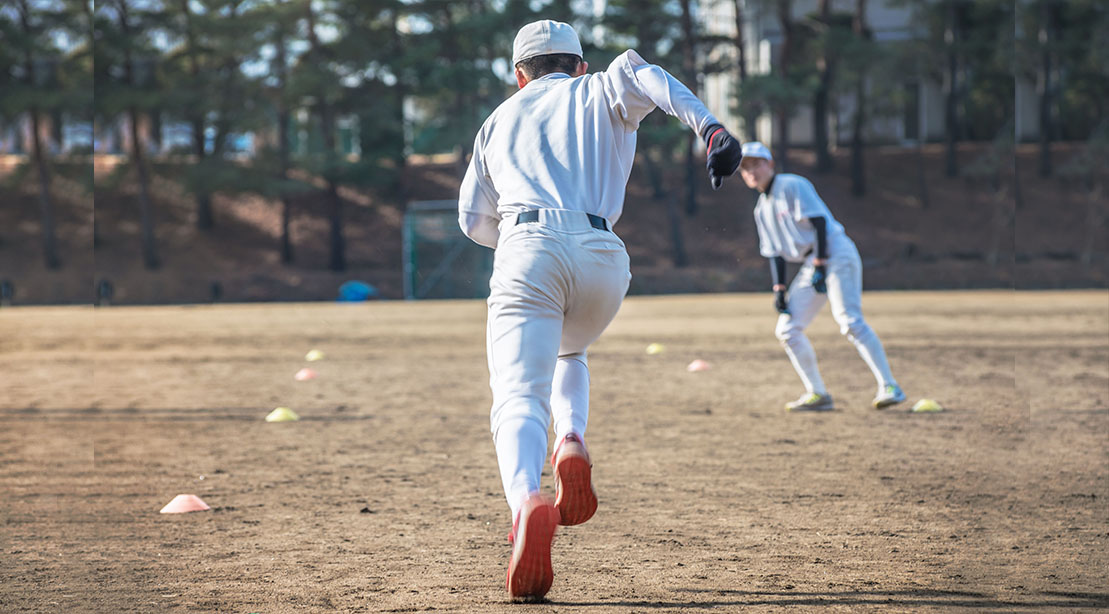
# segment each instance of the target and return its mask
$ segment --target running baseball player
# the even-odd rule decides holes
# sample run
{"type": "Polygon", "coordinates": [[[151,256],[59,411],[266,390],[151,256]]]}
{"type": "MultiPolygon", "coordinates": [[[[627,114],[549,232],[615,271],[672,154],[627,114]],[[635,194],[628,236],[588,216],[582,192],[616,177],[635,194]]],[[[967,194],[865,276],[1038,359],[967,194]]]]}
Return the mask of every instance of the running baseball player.
{"type": "Polygon", "coordinates": [[[512,61],[520,90],[499,106],[484,123],[475,140],[473,154],[460,189],[459,223],[466,235],[479,244],[496,249],[488,302],[487,353],[492,393],[491,429],[503,486],[514,523],[509,538],[514,547],[505,584],[513,600],[542,599],[552,584],[551,545],[557,525],[578,525],[593,516],[598,504],[591,480],[591,460],[584,441],[589,410],[589,374],[586,351],[616,315],[630,282],[629,260],[624,243],[612,230],[622,213],[626,186],[634,159],[637,129],[645,116],[657,107],[697,132],[707,143],[709,173],[715,187],[735,170],[740,158],[740,146],[689,89],[631,49],[618,56],[605,71],[588,75],[578,35],[569,24],[545,20],[523,26],[514,40],[512,61]],[[551,458],[556,494],[554,501],[539,492],[552,418],[556,444],[551,458]]]}
{"type": "Polygon", "coordinates": [[[760,254],[769,259],[776,307],[779,317],[775,331],[807,392],[785,407],[791,411],[825,411],[834,409],[833,398],[828,392],[818,369],[815,352],[804,331],[826,302],[830,302],[833,316],[841,331],[855,346],[877,380],[878,392],[873,401],[874,407],[881,409],[904,401],[906,397],[891,373],[885,352],[879,338],[864,320],[861,309],[862,265],[857,248],[807,179],[794,174],[776,173],[770,150],[760,142],[743,143],[740,174],[747,186],[760,192],[754,214],[760,242],[760,254]],[[786,261],[803,264],[787,290],[785,279],[786,261]]]}

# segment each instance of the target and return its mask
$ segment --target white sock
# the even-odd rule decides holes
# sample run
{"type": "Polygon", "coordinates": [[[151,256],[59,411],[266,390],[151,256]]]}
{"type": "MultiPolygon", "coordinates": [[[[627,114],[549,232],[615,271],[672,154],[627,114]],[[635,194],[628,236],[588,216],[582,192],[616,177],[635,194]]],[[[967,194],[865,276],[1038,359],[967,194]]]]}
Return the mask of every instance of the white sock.
{"type": "Polygon", "coordinates": [[[572,432],[584,437],[589,413],[589,392],[590,380],[588,367],[584,356],[577,355],[558,359],[555,369],[552,388],[551,405],[556,442],[572,432]]]}
{"type": "Polygon", "coordinates": [[[824,395],[828,393],[817,366],[817,360],[814,349],[804,333],[795,332],[784,345],[785,351],[808,392],[824,395]]]}
{"type": "Polygon", "coordinates": [[[498,426],[495,438],[495,447],[505,495],[514,519],[529,493],[540,491],[541,473],[546,459],[547,441],[547,426],[532,417],[512,418],[498,426]]]}
{"type": "Polygon", "coordinates": [[[877,335],[868,325],[856,335],[851,333],[847,335],[849,340],[856,346],[858,353],[871,370],[878,383],[879,389],[884,389],[885,386],[897,384],[892,375],[884,349],[877,335]]]}

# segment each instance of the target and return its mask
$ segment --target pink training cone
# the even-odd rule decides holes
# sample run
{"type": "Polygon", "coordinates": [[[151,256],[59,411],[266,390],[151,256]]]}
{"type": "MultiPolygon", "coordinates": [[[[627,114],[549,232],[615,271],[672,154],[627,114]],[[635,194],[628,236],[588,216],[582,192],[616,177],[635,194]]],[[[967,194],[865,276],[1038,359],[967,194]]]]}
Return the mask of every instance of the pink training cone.
{"type": "Polygon", "coordinates": [[[712,368],[709,362],[700,359],[696,359],[690,363],[687,367],[687,371],[692,372],[706,371],[712,368]]]}
{"type": "Polygon", "coordinates": [[[317,373],[312,369],[307,367],[300,369],[294,376],[295,381],[305,381],[314,379],[317,377],[317,373]]]}
{"type": "Polygon", "coordinates": [[[161,509],[160,513],[184,513],[198,511],[205,511],[211,509],[208,505],[198,497],[192,494],[179,494],[169,503],[161,509]]]}

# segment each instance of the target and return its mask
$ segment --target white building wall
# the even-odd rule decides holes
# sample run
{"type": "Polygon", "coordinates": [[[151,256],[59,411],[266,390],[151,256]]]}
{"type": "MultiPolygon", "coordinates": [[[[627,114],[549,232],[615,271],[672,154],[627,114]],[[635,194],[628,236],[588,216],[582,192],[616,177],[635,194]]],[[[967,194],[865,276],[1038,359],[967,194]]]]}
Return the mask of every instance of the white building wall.
{"type": "Polygon", "coordinates": [[[925,140],[934,141],[943,140],[945,133],[945,107],[946,103],[941,84],[931,80],[923,80],[921,90],[921,108],[920,112],[922,133],[925,140]]]}
{"type": "Polygon", "coordinates": [[[1016,137],[1018,141],[1034,141],[1038,139],[1040,132],[1039,97],[1036,88],[1036,84],[1025,79],[1017,78],[1015,86],[1015,111],[1016,137]]]}
{"type": "MultiPolygon", "coordinates": [[[[776,60],[781,34],[774,5],[758,0],[745,0],[747,69],[749,74],[767,74],[776,60]]],[[[871,0],[867,5],[867,22],[878,41],[901,41],[912,38],[914,28],[919,27],[911,3],[891,6],[880,0],[871,0]]],[[[940,85],[920,75],[906,75],[907,80],[916,78],[918,85],[918,132],[926,140],[941,140],[944,133],[944,100],[940,85]]],[[[714,114],[730,127],[743,132],[742,120],[732,111],[738,75],[736,70],[705,77],[706,103],[714,114]]],[[[735,37],[734,2],[722,1],[709,4],[702,14],[707,33],[735,37]]],[[[866,126],[867,137],[871,140],[895,143],[904,141],[906,130],[903,114],[879,118],[872,114],[866,126]]],[[[829,103],[836,116],[830,118],[829,134],[837,136],[841,145],[850,141],[854,109],[853,96],[843,95],[829,103]]],[[[810,147],[813,141],[812,110],[807,105],[797,110],[790,122],[790,144],[810,147]]],[[[777,135],[776,121],[768,114],[758,119],[758,137],[771,146],[777,135]]],[[[818,11],[818,0],[794,0],[792,8],[793,19],[798,20],[818,11]]],[[[832,0],[833,12],[854,12],[856,0],[832,0]]],[[[736,61],[734,46],[718,52],[736,61]]]]}

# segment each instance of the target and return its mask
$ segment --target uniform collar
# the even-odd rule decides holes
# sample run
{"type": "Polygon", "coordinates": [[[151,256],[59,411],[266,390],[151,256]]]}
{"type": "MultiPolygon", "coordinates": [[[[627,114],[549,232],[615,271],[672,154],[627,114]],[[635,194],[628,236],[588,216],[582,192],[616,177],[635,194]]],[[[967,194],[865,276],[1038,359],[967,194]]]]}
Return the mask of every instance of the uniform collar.
{"type": "Polygon", "coordinates": [[[772,189],[773,183],[777,176],[776,172],[771,178],[771,179],[767,186],[765,191],[761,192],[763,194],[769,195],[772,189]]]}
{"type": "Polygon", "coordinates": [[[561,72],[553,72],[538,78],[534,80],[537,81],[559,79],[570,78],[569,74],[561,72]]]}

